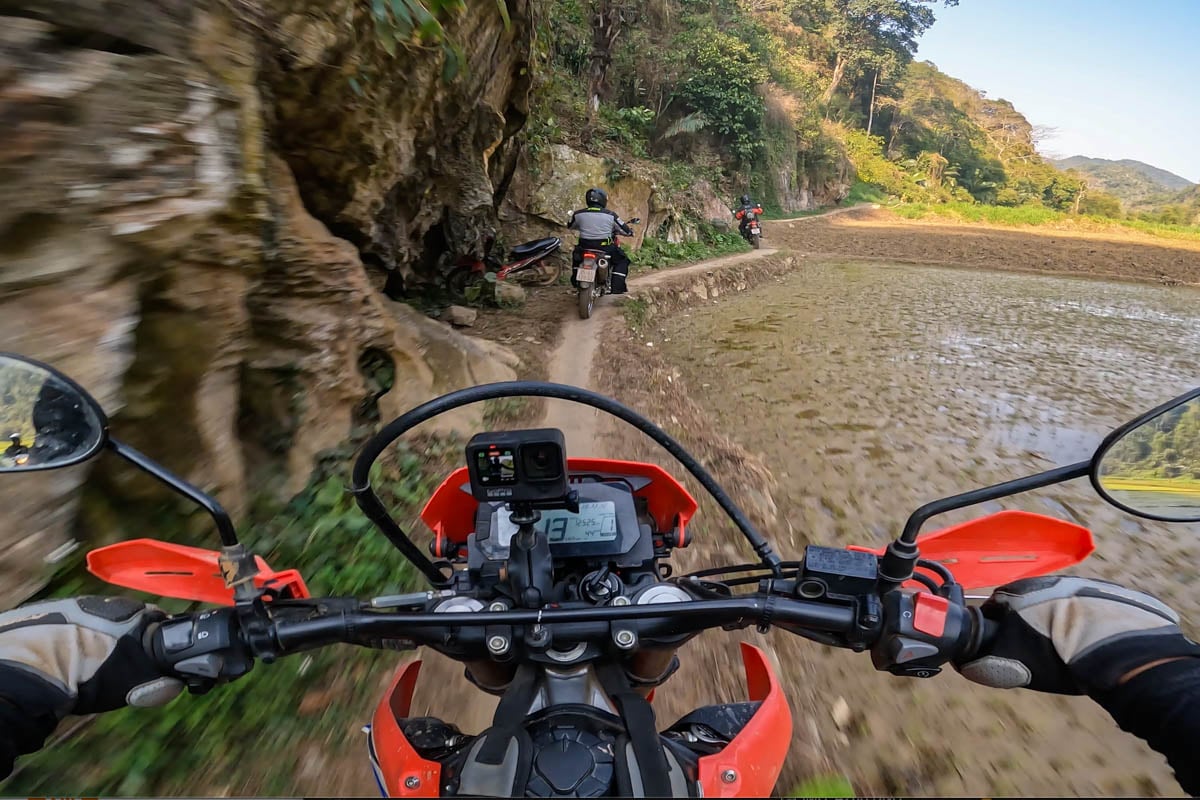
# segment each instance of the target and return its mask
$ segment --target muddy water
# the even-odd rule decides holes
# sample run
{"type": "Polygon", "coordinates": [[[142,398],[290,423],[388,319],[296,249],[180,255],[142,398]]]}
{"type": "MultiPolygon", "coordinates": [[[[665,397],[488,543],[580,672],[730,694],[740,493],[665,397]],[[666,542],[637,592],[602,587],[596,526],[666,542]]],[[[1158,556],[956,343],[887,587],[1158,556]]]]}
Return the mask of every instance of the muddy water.
{"type": "MultiPolygon", "coordinates": [[[[832,263],[806,264],[795,275],[665,321],[654,345],[683,372],[693,398],[707,409],[714,425],[766,459],[779,482],[780,523],[771,536],[786,556],[797,557],[805,542],[881,544],[896,534],[909,510],[936,497],[1087,458],[1108,429],[1200,382],[1200,291],[1080,279],[924,267],[832,263]]],[[[837,763],[861,794],[1180,794],[1162,758],[1125,733],[1088,700],[982,689],[951,673],[921,682],[874,673],[864,657],[802,644],[804,662],[783,666],[798,718],[823,731],[837,763]],[[829,712],[840,696],[850,706],[852,722],[836,727],[829,712]]],[[[1097,552],[1075,572],[1130,582],[1159,595],[1200,624],[1200,590],[1195,569],[1200,553],[1200,525],[1169,525],[1138,520],[1102,503],[1084,480],[985,505],[983,511],[1017,507],[1084,523],[1095,532],[1097,552]]],[[[945,516],[927,528],[979,514],[977,509],[945,516]]]]}

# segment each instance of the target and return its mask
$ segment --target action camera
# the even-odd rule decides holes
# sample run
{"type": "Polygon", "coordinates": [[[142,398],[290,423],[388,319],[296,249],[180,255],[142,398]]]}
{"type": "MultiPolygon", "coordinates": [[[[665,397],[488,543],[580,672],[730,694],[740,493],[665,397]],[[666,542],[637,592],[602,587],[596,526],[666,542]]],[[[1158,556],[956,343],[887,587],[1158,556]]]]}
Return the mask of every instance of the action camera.
{"type": "Polygon", "coordinates": [[[481,433],[474,436],[466,445],[466,456],[472,494],[479,501],[518,503],[527,502],[540,503],[564,500],[570,492],[564,436],[557,428],[518,431],[481,433]]]}

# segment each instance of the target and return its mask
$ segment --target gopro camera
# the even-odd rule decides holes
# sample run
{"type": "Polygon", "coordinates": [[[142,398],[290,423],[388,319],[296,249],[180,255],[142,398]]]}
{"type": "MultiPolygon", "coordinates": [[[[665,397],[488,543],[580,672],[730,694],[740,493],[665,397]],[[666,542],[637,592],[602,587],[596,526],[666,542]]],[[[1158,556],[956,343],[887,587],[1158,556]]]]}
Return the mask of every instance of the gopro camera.
{"type": "Polygon", "coordinates": [[[471,438],[466,447],[467,465],[473,497],[480,501],[519,503],[526,502],[539,503],[564,501],[570,493],[564,436],[557,428],[518,431],[480,433],[471,438]]]}

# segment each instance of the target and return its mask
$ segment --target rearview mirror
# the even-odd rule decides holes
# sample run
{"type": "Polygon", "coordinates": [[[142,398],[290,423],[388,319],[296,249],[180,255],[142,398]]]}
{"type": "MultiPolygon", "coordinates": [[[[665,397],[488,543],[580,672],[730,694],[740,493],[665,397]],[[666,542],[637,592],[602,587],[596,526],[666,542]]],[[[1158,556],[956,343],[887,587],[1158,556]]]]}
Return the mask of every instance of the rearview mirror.
{"type": "Polygon", "coordinates": [[[1116,430],[1105,439],[1093,460],[1091,477],[1096,490],[1109,502],[1135,515],[1162,521],[1177,522],[1200,522],[1200,389],[1196,389],[1162,405],[1116,430]]]}
{"type": "Polygon", "coordinates": [[[93,398],[73,381],[50,367],[19,355],[0,353],[0,472],[22,472],[60,468],[80,463],[92,457],[103,447],[107,438],[107,421],[102,410],[93,398]]]}

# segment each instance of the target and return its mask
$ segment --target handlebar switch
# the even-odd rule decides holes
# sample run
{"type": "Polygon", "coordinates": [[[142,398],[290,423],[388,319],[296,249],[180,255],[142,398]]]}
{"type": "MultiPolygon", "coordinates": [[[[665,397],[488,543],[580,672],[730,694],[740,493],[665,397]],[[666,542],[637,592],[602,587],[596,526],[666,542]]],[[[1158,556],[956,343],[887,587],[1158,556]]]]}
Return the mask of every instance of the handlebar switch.
{"type": "Polygon", "coordinates": [[[239,632],[238,623],[232,609],[218,609],[165,621],[158,629],[152,639],[152,654],[164,672],[177,675],[184,679],[192,693],[203,693],[219,682],[239,678],[252,668],[253,662],[239,632]]]}
{"type": "Polygon", "coordinates": [[[926,678],[938,674],[942,666],[969,644],[973,633],[973,627],[967,607],[928,592],[901,590],[886,593],[883,597],[883,631],[872,647],[872,660],[876,669],[898,675],[926,678]]]}
{"type": "Polygon", "coordinates": [[[161,628],[163,648],[166,654],[171,655],[187,649],[193,645],[193,623],[191,618],[175,620],[164,623],[161,628]]]}

